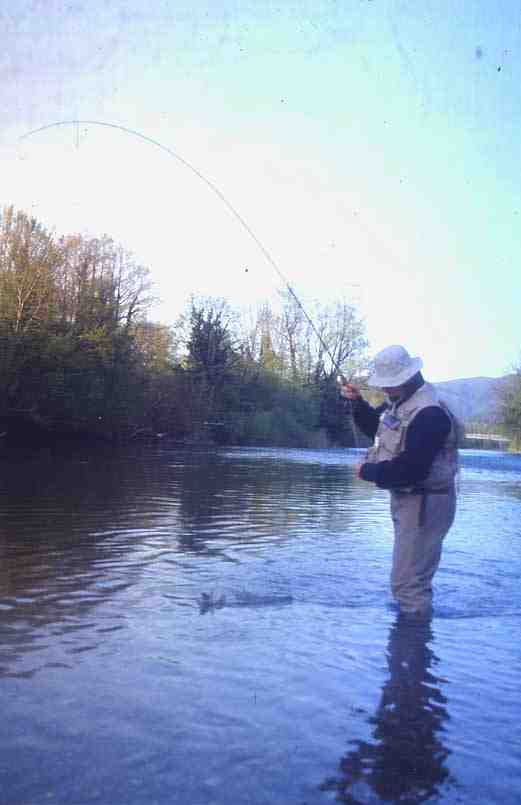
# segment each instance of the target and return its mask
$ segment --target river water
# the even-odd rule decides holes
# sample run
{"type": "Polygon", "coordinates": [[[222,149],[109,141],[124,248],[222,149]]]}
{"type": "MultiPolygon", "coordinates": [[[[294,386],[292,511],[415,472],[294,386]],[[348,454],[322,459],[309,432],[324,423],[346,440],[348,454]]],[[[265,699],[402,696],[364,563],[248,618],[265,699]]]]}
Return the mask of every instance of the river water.
{"type": "Polygon", "coordinates": [[[459,507],[435,581],[435,613],[431,624],[404,627],[389,604],[388,585],[392,540],[387,494],[353,477],[356,450],[183,449],[160,446],[3,453],[0,462],[0,682],[2,715],[0,730],[0,805],[88,805],[322,805],[326,803],[519,803],[521,795],[520,621],[521,614],[521,456],[463,451],[459,507]]]}

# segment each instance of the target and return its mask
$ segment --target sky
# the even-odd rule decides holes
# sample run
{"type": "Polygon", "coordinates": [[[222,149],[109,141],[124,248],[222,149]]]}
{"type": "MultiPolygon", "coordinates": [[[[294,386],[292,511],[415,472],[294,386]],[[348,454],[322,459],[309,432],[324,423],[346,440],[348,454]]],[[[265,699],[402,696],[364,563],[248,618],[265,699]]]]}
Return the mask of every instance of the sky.
{"type": "Polygon", "coordinates": [[[274,296],[281,283],[273,262],[305,305],[347,298],[364,316],[371,354],[396,342],[423,358],[426,377],[434,381],[506,374],[521,360],[519,313],[521,298],[521,8],[515,0],[290,0],[82,0],[19,0],[0,9],[3,44],[1,53],[0,203],[27,211],[58,234],[109,235],[149,268],[160,301],[150,314],[154,320],[172,324],[191,294],[225,297],[233,306],[254,306],[274,296]],[[76,120],[91,122],[51,125],[76,120]]]}

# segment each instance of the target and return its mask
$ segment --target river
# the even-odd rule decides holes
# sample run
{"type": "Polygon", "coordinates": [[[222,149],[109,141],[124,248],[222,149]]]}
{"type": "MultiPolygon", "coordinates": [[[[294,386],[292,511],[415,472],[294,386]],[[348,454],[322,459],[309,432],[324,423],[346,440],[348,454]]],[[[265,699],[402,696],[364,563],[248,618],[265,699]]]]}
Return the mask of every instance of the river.
{"type": "Polygon", "coordinates": [[[521,793],[520,631],[521,607],[521,456],[463,450],[457,519],[445,542],[441,567],[435,579],[435,612],[431,624],[404,627],[389,604],[388,585],[392,539],[387,494],[353,477],[357,450],[183,449],[161,444],[150,447],[117,448],[79,447],[49,451],[5,451],[0,458],[0,665],[2,709],[0,732],[0,805],[244,805],[324,805],[328,803],[417,803],[515,805],[521,793]]]}

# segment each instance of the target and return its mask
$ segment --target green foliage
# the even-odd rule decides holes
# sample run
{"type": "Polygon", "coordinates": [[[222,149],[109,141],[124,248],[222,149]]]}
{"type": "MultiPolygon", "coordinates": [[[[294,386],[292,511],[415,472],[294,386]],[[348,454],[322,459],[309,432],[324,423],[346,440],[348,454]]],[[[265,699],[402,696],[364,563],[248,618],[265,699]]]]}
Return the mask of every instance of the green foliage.
{"type": "Polygon", "coordinates": [[[210,438],[220,443],[295,446],[321,446],[352,443],[349,420],[342,407],[334,380],[336,369],[329,357],[347,373],[363,370],[365,343],[363,324],[347,302],[312,307],[320,340],[292,296],[284,293],[279,313],[264,304],[248,324],[221,299],[192,299],[187,312],[171,328],[145,320],[152,300],[149,272],[109,238],[56,237],[31,217],[8,206],[0,215],[0,414],[24,411],[59,432],[86,432],[112,439],[166,433],[178,438],[210,438]]]}
{"type": "Polygon", "coordinates": [[[509,448],[511,452],[521,453],[521,429],[517,429],[514,434],[509,448]]]}
{"type": "Polygon", "coordinates": [[[515,428],[521,429],[521,366],[504,386],[502,404],[502,419],[505,425],[515,428]]]}
{"type": "Polygon", "coordinates": [[[137,355],[140,348],[130,331],[150,302],[147,270],[134,264],[130,257],[107,237],[101,239],[65,238],[58,240],[33,219],[8,207],[0,216],[0,396],[4,410],[36,410],[51,418],[56,427],[104,429],[111,434],[127,426],[136,412],[136,391],[139,384],[137,355]]]}
{"type": "Polygon", "coordinates": [[[515,452],[521,452],[521,362],[515,369],[514,373],[502,387],[502,393],[501,419],[511,439],[510,449],[515,452]]]}

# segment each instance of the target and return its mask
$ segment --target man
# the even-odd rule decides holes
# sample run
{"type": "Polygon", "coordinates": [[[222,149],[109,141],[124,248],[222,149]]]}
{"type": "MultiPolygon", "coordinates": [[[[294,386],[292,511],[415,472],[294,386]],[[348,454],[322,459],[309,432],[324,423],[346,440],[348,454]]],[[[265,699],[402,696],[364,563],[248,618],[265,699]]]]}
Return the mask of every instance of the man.
{"type": "Polygon", "coordinates": [[[387,396],[387,401],[375,410],[362,397],[358,388],[349,382],[341,385],[341,395],[352,402],[353,416],[358,427],[375,442],[369,449],[365,461],[356,468],[360,478],[390,491],[394,538],[391,578],[391,591],[404,615],[422,619],[430,615],[432,608],[432,579],[439,565],[443,539],[453,523],[456,507],[455,478],[458,467],[459,426],[453,415],[440,400],[434,386],[425,382],[421,373],[422,362],[420,358],[412,358],[402,346],[393,345],[381,351],[374,360],[374,372],[369,380],[369,386],[380,388],[387,396]]]}

